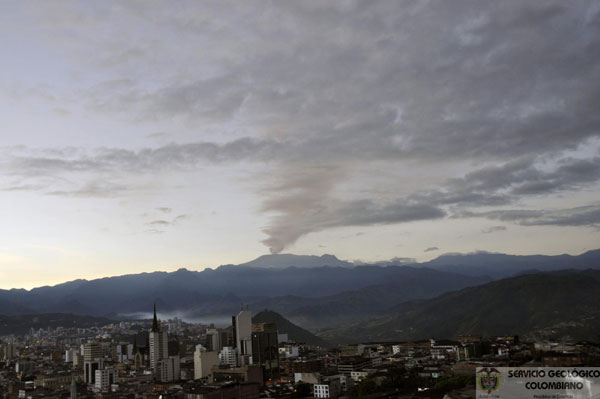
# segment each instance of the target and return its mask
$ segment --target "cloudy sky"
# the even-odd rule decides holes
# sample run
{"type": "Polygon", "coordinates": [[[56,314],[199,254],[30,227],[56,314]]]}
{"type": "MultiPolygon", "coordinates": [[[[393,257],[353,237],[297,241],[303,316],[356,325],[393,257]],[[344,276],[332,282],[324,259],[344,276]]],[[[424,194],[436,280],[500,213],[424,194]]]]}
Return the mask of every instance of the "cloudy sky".
{"type": "Polygon", "coordinates": [[[372,261],[401,257],[427,260],[448,252],[492,251],[520,254],[577,254],[600,246],[600,1],[298,1],[164,1],[53,1],[3,2],[0,6],[0,46],[3,50],[0,72],[0,288],[30,287],[76,279],[188,267],[194,269],[247,261],[270,251],[301,254],[333,253],[342,259],[372,261]]]}

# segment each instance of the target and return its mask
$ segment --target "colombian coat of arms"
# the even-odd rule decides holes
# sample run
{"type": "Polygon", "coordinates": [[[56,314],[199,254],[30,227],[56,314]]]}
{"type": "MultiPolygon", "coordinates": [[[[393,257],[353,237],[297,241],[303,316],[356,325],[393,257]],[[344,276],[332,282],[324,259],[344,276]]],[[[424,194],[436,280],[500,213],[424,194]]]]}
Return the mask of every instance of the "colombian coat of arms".
{"type": "Polygon", "coordinates": [[[497,390],[500,384],[500,372],[493,368],[486,368],[479,371],[477,377],[477,382],[480,389],[487,392],[489,395],[493,391],[497,390]]]}

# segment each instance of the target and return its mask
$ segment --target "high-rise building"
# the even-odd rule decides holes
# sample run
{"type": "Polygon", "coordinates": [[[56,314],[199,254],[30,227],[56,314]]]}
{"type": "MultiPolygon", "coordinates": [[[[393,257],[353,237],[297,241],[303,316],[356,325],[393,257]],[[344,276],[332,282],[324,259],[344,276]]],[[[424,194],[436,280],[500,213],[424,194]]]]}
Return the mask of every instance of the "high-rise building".
{"type": "Polygon", "coordinates": [[[85,383],[90,384],[95,384],[95,374],[96,370],[102,370],[104,365],[103,363],[104,361],[103,352],[101,346],[96,342],[88,342],[83,346],[84,353],[83,357],[84,363],[84,379],[85,383]]]}
{"type": "Polygon", "coordinates": [[[275,323],[261,323],[252,325],[252,360],[254,365],[260,365],[263,369],[263,375],[266,380],[279,378],[280,374],[279,369],[279,358],[278,337],[277,328],[275,323]]]}
{"type": "Polygon", "coordinates": [[[169,355],[168,350],[168,333],[165,331],[161,331],[156,314],[156,305],[154,305],[154,313],[152,329],[149,334],[149,349],[150,365],[156,376],[159,361],[168,359],[169,355]]]}
{"type": "Polygon", "coordinates": [[[210,369],[214,366],[219,365],[219,353],[216,351],[208,351],[204,348],[198,347],[194,353],[194,379],[199,379],[208,377],[210,374],[210,369]]]}
{"type": "Polygon", "coordinates": [[[241,310],[238,315],[232,317],[233,334],[234,340],[234,346],[237,350],[239,355],[239,365],[252,364],[251,355],[252,357],[252,319],[251,312],[247,310],[241,310]]]}
{"type": "Polygon", "coordinates": [[[110,390],[110,386],[118,382],[118,373],[116,369],[110,368],[106,368],[104,369],[95,371],[95,390],[98,392],[107,392],[110,390]]]}
{"type": "Polygon", "coordinates": [[[162,382],[169,382],[181,379],[180,378],[180,359],[178,355],[176,356],[170,356],[166,359],[161,359],[158,361],[155,373],[157,379],[162,382]]]}
{"type": "Polygon", "coordinates": [[[208,351],[213,351],[220,352],[224,346],[229,346],[229,341],[230,339],[228,330],[222,329],[212,328],[207,330],[206,335],[206,347],[208,351]]]}

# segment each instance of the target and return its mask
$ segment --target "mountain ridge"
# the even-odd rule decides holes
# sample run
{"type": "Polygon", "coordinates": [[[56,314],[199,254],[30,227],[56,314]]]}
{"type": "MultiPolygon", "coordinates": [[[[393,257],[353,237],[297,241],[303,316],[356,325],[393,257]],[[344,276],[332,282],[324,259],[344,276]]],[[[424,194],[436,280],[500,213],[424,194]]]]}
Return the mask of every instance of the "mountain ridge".
{"type": "Polygon", "coordinates": [[[284,270],[288,268],[305,268],[334,267],[355,268],[367,266],[383,267],[396,266],[425,267],[437,270],[451,271],[461,274],[484,276],[492,270],[491,276],[499,278],[527,270],[513,267],[495,272],[493,269],[503,265],[498,263],[500,258],[505,262],[516,263],[519,267],[528,266],[528,270],[534,270],[540,260],[543,268],[539,271],[546,271],[551,264],[550,270],[559,270],[572,268],[583,269],[589,267],[589,262],[593,262],[600,269],[600,249],[594,249],[575,255],[566,254],[554,255],[515,255],[482,251],[467,253],[447,253],[425,262],[409,262],[410,258],[395,257],[388,261],[361,262],[355,263],[338,259],[335,255],[327,254],[320,255],[268,254],[260,256],[250,261],[238,264],[226,264],[212,268],[208,267],[201,270],[192,270],[182,267],[174,271],[157,271],[136,273],[87,279],[80,278],[52,285],[46,285],[29,289],[19,288],[0,289],[0,293],[4,292],[23,293],[62,286],[66,287],[86,283],[120,278],[143,277],[149,278],[153,276],[183,273],[211,273],[219,270],[247,268],[251,268],[284,270]],[[284,263],[273,265],[277,259],[285,259],[284,263]],[[567,261],[575,261],[576,268],[569,265],[567,261]],[[481,267],[481,263],[487,263],[487,267],[481,267]]]}
{"type": "Polygon", "coordinates": [[[319,335],[331,341],[341,342],[399,340],[411,340],[431,338],[453,338],[459,334],[504,335],[511,334],[533,334],[549,329],[549,333],[559,331],[561,326],[570,326],[562,333],[574,335],[578,339],[597,339],[597,332],[600,327],[600,311],[596,306],[600,298],[600,270],[573,270],[530,274],[493,281],[482,285],[445,293],[432,299],[405,302],[390,309],[388,315],[374,318],[370,321],[329,330],[319,335]]]}
{"type": "MultiPolygon", "coordinates": [[[[433,298],[443,293],[480,285],[509,276],[554,270],[559,268],[579,270],[585,268],[600,269],[600,249],[575,256],[517,256],[502,254],[479,253],[462,255],[444,255],[429,263],[395,266],[363,265],[350,267],[332,266],[314,266],[317,259],[329,264],[332,257],[311,257],[312,267],[269,268],[244,265],[226,265],[213,269],[194,271],[183,268],[173,272],[158,272],[122,275],[90,280],[79,279],[53,286],[38,287],[31,290],[0,290],[0,307],[9,315],[41,313],[72,313],[81,315],[130,317],[128,315],[147,312],[155,302],[160,304],[161,310],[185,319],[198,320],[208,317],[233,314],[242,302],[254,309],[272,309],[293,322],[313,330],[329,329],[382,315],[391,307],[410,301],[433,298]],[[463,260],[463,265],[449,265],[445,263],[457,260],[463,260]]],[[[294,254],[285,259],[298,259],[294,254]]]]}

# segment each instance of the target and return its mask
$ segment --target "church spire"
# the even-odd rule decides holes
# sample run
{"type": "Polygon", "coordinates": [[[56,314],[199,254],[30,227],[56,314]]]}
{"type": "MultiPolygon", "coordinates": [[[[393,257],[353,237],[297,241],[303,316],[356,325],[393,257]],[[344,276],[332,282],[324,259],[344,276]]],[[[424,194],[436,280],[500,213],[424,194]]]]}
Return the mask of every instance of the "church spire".
{"type": "Polygon", "coordinates": [[[154,332],[158,332],[159,330],[158,322],[156,312],[156,305],[154,302],[154,313],[152,329],[151,331],[154,332]]]}

